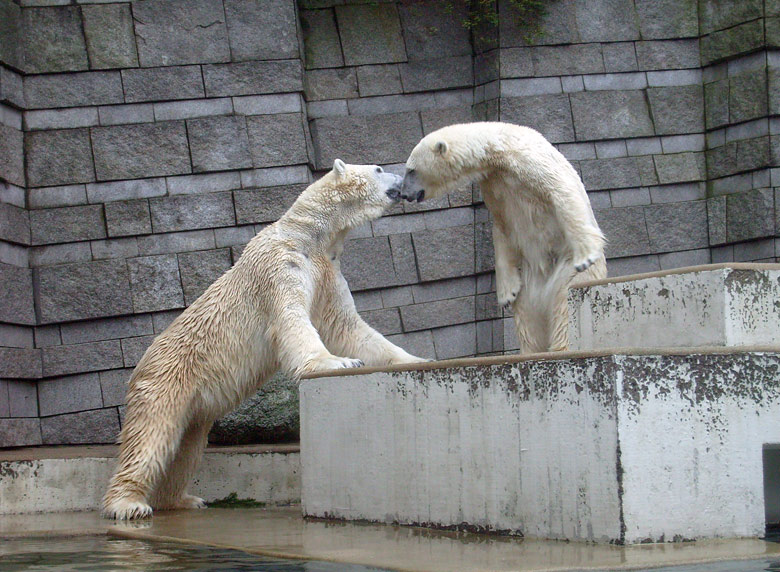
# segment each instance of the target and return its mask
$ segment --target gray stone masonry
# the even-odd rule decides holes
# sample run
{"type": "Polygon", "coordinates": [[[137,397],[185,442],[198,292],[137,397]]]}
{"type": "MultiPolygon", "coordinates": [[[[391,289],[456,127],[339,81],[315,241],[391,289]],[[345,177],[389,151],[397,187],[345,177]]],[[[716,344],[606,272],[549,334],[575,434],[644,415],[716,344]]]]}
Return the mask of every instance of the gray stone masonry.
{"type": "MultiPolygon", "coordinates": [[[[150,342],[238,258],[249,239],[283,214],[306,186],[330,169],[336,158],[401,174],[410,151],[424,135],[448,124],[498,119],[534,127],[557,146],[582,177],[598,221],[606,235],[609,273],[614,276],[717,261],[780,260],[780,9],[768,0],[654,0],[563,0],[547,3],[540,36],[530,40],[512,3],[499,0],[497,26],[485,21],[472,31],[465,26],[466,2],[331,0],[152,0],[70,3],[59,0],[0,0],[0,446],[114,442],[122,419],[127,379],[150,342]]],[[[359,311],[367,322],[412,353],[435,359],[515,351],[517,345],[512,318],[496,305],[491,219],[476,185],[433,201],[399,205],[349,235],[341,263],[359,311]]],[[[254,400],[238,425],[226,421],[216,439],[296,438],[297,419],[286,414],[297,399],[284,383],[254,400]]]]}

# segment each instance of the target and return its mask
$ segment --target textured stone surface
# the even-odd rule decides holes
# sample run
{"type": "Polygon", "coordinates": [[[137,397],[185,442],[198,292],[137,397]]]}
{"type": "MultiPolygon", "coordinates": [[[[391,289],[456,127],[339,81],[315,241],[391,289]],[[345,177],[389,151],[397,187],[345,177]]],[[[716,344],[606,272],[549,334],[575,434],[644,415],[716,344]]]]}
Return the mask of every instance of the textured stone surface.
{"type": "Polygon", "coordinates": [[[237,224],[272,222],[278,219],[293,203],[302,191],[306,188],[306,184],[297,184],[265,188],[260,190],[234,191],[234,199],[237,224]]]}
{"type": "Polygon", "coordinates": [[[129,316],[77,322],[59,325],[62,343],[68,345],[128,337],[148,335],[153,333],[152,318],[148,315],[129,316]]]}
{"type": "Polygon", "coordinates": [[[102,402],[99,378],[97,373],[82,374],[38,382],[38,397],[41,416],[47,416],[81,411],[87,409],[98,409],[102,407],[102,402]]]}
{"type": "Polygon", "coordinates": [[[155,337],[154,335],[149,335],[147,336],[125,338],[121,340],[121,344],[124,366],[128,368],[136,366],[148,348],[152,343],[155,337]]]}
{"type": "Polygon", "coordinates": [[[103,403],[104,407],[124,405],[127,391],[127,386],[132,370],[130,369],[114,369],[116,370],[103,371],[99,372],[100,389],[102,394],[103,403]]]}
{"type": "Polygon", "coordinates": [[[636,4],[636,8],[641,36],[645,39],[676,38],[696,36],[698,32],[698,8],[696,0],[656,0],[652,2],[640,2],[636,4]]]}
{"type": "Polygon", "coordinates": [[[323,69],[311,70],[306,73],[305,80],[305,88],[307,101],[312,101],[351,98],[358,96],[358,89],[357,76],[354,68],[337,68],[335,69],[323,69]]]}
{"type": "Polygon", "coordinates": [[[408,305],[401,308],[401,315],[404,331],[411,331],[434,328],[475,321],[475,300],[473,296],[468,297],[454,298],[419,304],[408,305]]]}
{"type": "Polygon", "coordinates": [[[104,238],[106,234],[105,223],[102,207],[98,204],[50,209],[36,210],[30,211],[30,223],[33,244],[46,244],[104,238]]]}
{"type": "Polygon", "coordinates": [[[46,267],[38,269],[37,274],[39,309],[42,323],[48,323],[69,321],[132,313],[133,309],[131,300],[127,266],[124,260],[107,260],[102,261],[46,267]]]}
{"type": "Polygon", "coordinates": [[[634,137],[649,136],[654,134],[653,126],[649,114],[648,106],[643,93],[639,91],[597,91],[576,93],[570,95],[573,116],[574,126],[578,139],[603,139],[621,137],[634,137]]]}
{"type": "Polygon", "coordinates": [[[733,242],[773,236],[775,232],[774,223],[775,215],[774,192],[770,189],[759,189],[740,193],[731,194],[726,197],[726,208],[727,242],[733,242]]]}
{"type": "Polygon", "coordinates": [[[233,204],[231,192],[190,195],[182,195],[150,199],[151,220],[154,232],[170,232],[222,226],[232,226],[235,222],[233,204]]]}
{"type": "Polygon", "coordinates": [[[580,165],[583,183],[588,190],[597,190],[619,188],[636,187],[640,185],[640,173],[634,158],[619,158],[580,161],[580,165]]]}
{"type": "Polygon", "coordinates": [[[24,80],[24,94],[28,109],[68,107],[90,105],[103,105],[120,103],[124,102],[120,72],[114,71],[83,72],[82,73],[26,76],[24,80]]]}
{"type": "Polygon", "coordinates": [[[336,27],[335,15],[332,9],[326,10],[301,10],[300,16],[303,35],[305,59],[307,69],[329,68],[342,66],[344,63],[338,31],[336,27]]]}
{"type": "Polygon", "coordinates": [[[97,443],[114,443],[119,433],[119,417],[116,408],[110,408],[67,414],[40,419],[42,438],[42,443],[48,445],[69,445],[97,443]]]}
{"type": "Polygon", "coordinates": [[[292,61],[245,62],[230,64],[205,65],[202,67],[207,97],[249,95],[298,91],[302,90],[302,75],[301,64],[297,61],[292,61]]]}
{"type": "Polygon", "coordinates": [[[40,422],[38,418],[17,418],[13,419],[0,419],[0,447],[10,447],[33,446],[42,444],[40,422]]]}
{"type": "Polygon", "coordinates": [[[30,269],[0,263],[0,321],[17,324],[35,324],[35,313],[33,305],[32,273],[30,269]]]}
{"type": "Polygon", "coordinates": [[[66,375],[83,372],[89,372],[122,367],[122,356],[119,340],[108,340],[67,346],[54,346],[43,349],[43,376],[46,377],[66,375]]]}
{"type": "Polygon", "coordinates": [[[666,87],[648,88],[647,93],[656,133],[660,135],[683,133],[698,133],[704,131],[704,121],[703,110],[704,106],[702,86],[676,86],[666,87]]]}
{"type": "Polygon", "coordinates": [[[421,231],[411,234],[417,259],[420,280],[426,281],[470,275],[474,273],[475,265],[475,258],[473,236],[474,229],[473,224],[446,229],[421,231]]]}
{"type": "Polygon", "coordinates": [[[454,3],[450,5],[439,2],[422,2],[418,3],[403,3],[398,6],[399,13],[402,25],[406,50],[410,61],[415,60],[433,59],[451,56],[471,55],[471,45],[469,39],[469,30],[461,24],[467,18],[466,3],[454,3]]]}
{"type": "Polygon", "coordinates": [[[729,101],[730,121],[734,123],[762,117],[767,114],[767,78],[765,69],[761,69],[754,72],[746,73],[729,78],[729,101]]]}
{"type": "Polygon", "coordinates": [[[185,301],[185,305],[189,306],[198,297],[218,278],[231,267],[230,249],[224,249],[178,254],[178,261],[185,301]]]}
{"type": "Polygon", "coordinates": [[[0,159],[0,177],[16,185],[24,186],[25,182],[24,165],[24,142],[23,133],[19,130],[12,127],[0,124],[0,159]]]}
{"type": "Polygon", "coordinates": [[[4,62],[17,68],[22,68],[24,55],[22,42],[20,38],[21,24],[22,19],[21,14],[21,9],[19,5],[9,0],[0,2],[0,61],[4,62]]]}
{"type": "Polygon", "coordinates": [[[341,270],[348,282],[351,290],[363,290],[397,285],[401,283],[396,273],[390,243],[388,237],[377,237],[375,238],[360,238],[347,241],[341,259],[341,270]]]}
{"type": "MultiPolygon", "coordinates": [[[[3,378],[14,379],[35,379],[41,377],[41,349],[0,347],[0,374],[3,378]]],[[[15,404],[12,396],[10,407],[12,416],[33,416],[37,414],[37,404],[34,398],[28,402],[23,410],[15,404]]],[[[28,386],[19,386],[23,388],[28,386]]],[[[34,394],[34,387],[32,393],[34,394]]]]}
{"type": "Polygon", "coordinates": [[[729,57],[753,51],[761,47],[764,40],[764,32],[762,20],[758,19],[723,30],[715,32],[702,38],[701,47],[702,63],[705,65],[719,61],[729,57]]]}
{"type": "Polygon", "coordinates": [[[568,95],[540,95],[536,96],[503,98],[501,108],[501,120],[532,127],[540,132],[550,141],[554,143],[574,140],[574,131],[568,95]]]}
{"type": "Polygon", "coordinates": [[[705,179],[705,161],[702,153],[680,153],[668,155],[658,155],[654,157],[659,183],[664,184],[689,181],[697,181],[705,179]]]}
{"type": "Polygon", "coordinates": [[[130,67],[138,66],[132,16],[129,4],[108,4],[106,5],[86,5],[81,8],[87,50],[91,69],[99,69],[130,67]]]}
{"type": "Polygon", "coordinates": [[[383,4],[372,4],[339,6],[335,8],[344,57],[345,65],[359,65],[405,61],[406,56],[398,12],[395,4],[385,3],[383,4]]]}
{"type": "Polygon", "coordinates": [[[684,40],[652,41],[636,42],[636,60],[640,68],[645,70],[666,69],[698,68],[700,59],[699,50],[699,43],[697,39],[688,39],[684,40]]]}
{"type": "Polygon", "coordinates": [[[77,6],[27,8],[22,11],[22,26],[24,31],[22,35],[24,50],[24,67],[28,73],[39,73],[84,70],[88,69],[89,65],[82,27],[81,14],[77,6]]]}
{"type": "Polygon", "coordinates": [[[282,165],[298,164],[307,162],[306,146],[302,115],[297,113],[247,117],[247,126],[250,144],[250,150],[254,167],[268,167],[282,165]]]}
{"type": "Polygon", "coordinates": [[[643,254],[650,252],[650,244],[644,210],[641,206],[605,209],[598,210],[594,213],[600,227],[605,235],[609,237],[605,251],[608,257],[613,258],[643,254]]]}
{"type": "Polygon", "coordinates": [[[635,40],[639,39],[634,3],[627,0],[583,0],[576,3],[577,28],[582,42],[617,41],[635,40]]]}
{"type": "Polygon", "coordinates": [[[141,257],[128,260],[127,265],[129,270],[133,308],[134,312],[151,312],[184,307],[184,300],[176,255],[172,254],[164,255],[141,257]]]}
{"type": "Polygon", "coordinates": [[[255,0],[225,0],[224,5],[228,31],[231,57],[233,61],[256,60],[264,60],[294,58],[298,56],[298,45],[295,4],[287,0],[274,0],[259,2],[255,0]]]}
{"type": "Polygon", "coordinates": [[[95,167],[98,180],[107,180],[183,174],[191,172],[190,160],[184,121],[141,124],[94,128],[92,132],[95,160],[95,167]]]}
{"type": "Polygon", "coordinates": [[[298,439],[299,427],[299,415],[298,382],[281,374],[277,374],[264,384],[260,390],[232,412],[215,422],[209,435],[209,442],[222,445],[234,445],[256,443],[270,443],[294,441],[298,439]]]}
{"type": "Polygon", "coordinates": [[[143,199],[142,200],[118,201],[105,204],[105,212],[107,229],[109,237],[130,236],[148,234],[152,232],[149,204],[147,200],[143,199]]]}
{"type": "Polygon", "coordinates": [[[448,58],[441,58],[434,60],[424,60],[401,64],[399,66],[403,88],[405,93],[449,89],[461,87],[469,87],[473,85],[473,76],[471,60],[471,56],[457,56],[448,58]]]}
{"type": "Polygon", "coordinates": [[[95,180],[89,131],[85,129],[70,129],[64,130],[29,132],[25,134],[25,147],[27,176],[28,184],[32,186],[42,186],[90,182],[95,180]]]}
{"type": "Polygon", "coordinates": [[[199,66],[177,66],[146,69],[128,69],[122,70],[122,80],[127,103],[150,101],[200,98],[204,96],[203,80],[199,66]]]}
{"type": "Polygon", "coordinates": [[[142,0],[133,3],[133,11],[140,63],[144,67],[198,63],[226,62],[230,60],[230,50],[223,6],[221,0],[193,0],[184,4],[173,0],[142,0]]]}
{"type": "Polygon", "coordinates": [[[691,201],[682,203],[672,203],[660,205],[653,205],[645,207],[645,216],[650,243],[650,247],[653,252],[666,252],[706,247],[708,246],[708,234],[706,201],[691,201]]]}
{"type": "Polygon", "coordinates": [[[187,120],[187,129],[194,172],[213,171],[248,168],[252,166],[252,159],[250,155],[248,138],[245,119],[241,116],[221,116],[187,120]]]}

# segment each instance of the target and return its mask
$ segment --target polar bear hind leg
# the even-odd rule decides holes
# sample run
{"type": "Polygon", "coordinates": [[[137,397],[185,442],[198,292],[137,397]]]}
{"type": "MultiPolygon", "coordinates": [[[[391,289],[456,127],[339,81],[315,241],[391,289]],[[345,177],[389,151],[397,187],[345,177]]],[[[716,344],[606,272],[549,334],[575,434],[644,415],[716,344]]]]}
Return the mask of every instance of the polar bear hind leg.
{"type": "Polygon", "coordinates": [[[158,487],[153,504],[157,509],[197,509],[206,508],[206,504],[203,499],[186,493],[186,489],[198,466],[208,439],[208,434],[213,423],[209,421],[201,421],[191,425],[185,432],[171,466],[158,487]]]}

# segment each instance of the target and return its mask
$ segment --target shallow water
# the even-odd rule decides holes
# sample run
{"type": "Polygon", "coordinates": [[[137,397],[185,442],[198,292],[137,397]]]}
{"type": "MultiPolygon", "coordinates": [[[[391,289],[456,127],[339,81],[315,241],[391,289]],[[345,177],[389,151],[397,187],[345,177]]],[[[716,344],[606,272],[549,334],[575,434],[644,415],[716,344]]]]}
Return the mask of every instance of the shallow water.
{"type": "Polygon", "coordinates": [[[104,537],[75,537],[71,538],[34,538],[11,540],[0,540],[0,571],[5,572],[29,571],[52,572],[111,571],[243,571],[276,572],[381,572],[382,569],[350,564],[308,561],[271,559],[249,554],[236,550],[191,546],[169,543],[116,539],[104,537]]]}

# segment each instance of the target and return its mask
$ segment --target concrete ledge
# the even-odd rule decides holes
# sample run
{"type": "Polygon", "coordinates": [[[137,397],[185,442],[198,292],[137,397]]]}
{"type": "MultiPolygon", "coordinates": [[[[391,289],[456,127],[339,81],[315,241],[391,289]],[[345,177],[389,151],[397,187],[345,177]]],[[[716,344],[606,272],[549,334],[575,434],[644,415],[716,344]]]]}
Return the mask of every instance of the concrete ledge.
{"type": "MultiPolygon", "coordinates": [[[[117,446],[86,446],[82,447],[51,447],[4,450],[0,451],[0,515],[26,513],[97,510],[108,482],[115,469],[117,446]]],[[[231,447],[208,447],[190,490],[208,501],[224,498],[234,492],[241,498],[248,498],[271,505],[297,502],[300,497],[300,458],[298,445],[259,445],[231,447]]]]}
{"type": "Polygon", "coordinates": [[[762,455],[764,446],[780,443],[780,349],[764,351],[672,349],[654,353],[648,350],[636,354],[600,352],[551,354],[542,359],[483,359],[422,365],[411,371],[350,372],[347,376],[303,380],[301,386],[302,504],[305,516],[491,530],[536,537],[622,543],[763,535],[765,514],[762,455]]]}

